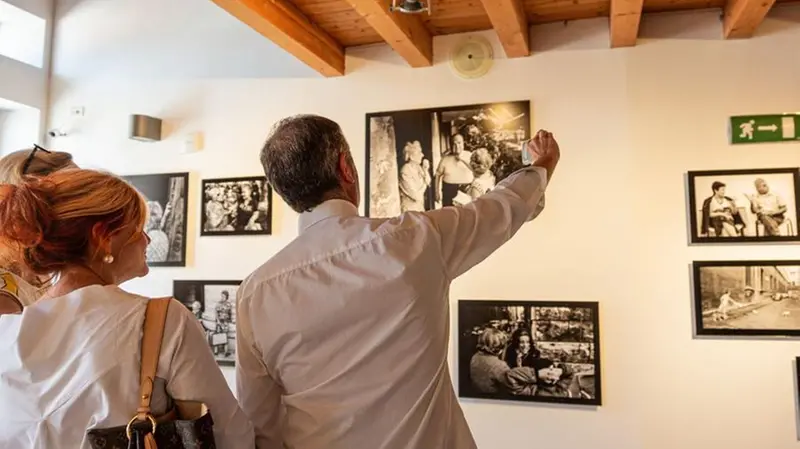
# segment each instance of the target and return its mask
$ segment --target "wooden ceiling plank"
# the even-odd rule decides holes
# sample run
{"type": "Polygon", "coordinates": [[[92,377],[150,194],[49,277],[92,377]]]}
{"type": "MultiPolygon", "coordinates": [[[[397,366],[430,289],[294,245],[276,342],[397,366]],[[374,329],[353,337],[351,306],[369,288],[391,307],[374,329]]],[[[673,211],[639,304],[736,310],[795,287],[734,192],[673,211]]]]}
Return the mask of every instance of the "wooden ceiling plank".
{"type": "Polygon", "coordinates": [[[725,5],[723,24],[723,31],[725,39],[732,39],[749,38],[753,36],[755,31],[762,22],[771,8],[774,4],[776,0],[728,0],[725,5]]]}
{"type": "Polygon", "coordinates": [[[424,67],[431,66],[433,62],[433,46],[431,34],[418,16],[389,11],[390,0],[346,0],[395,51],[413,67],[424,67]]]}
{"type": "Polygon", "coordinates": [[[317,71],[325,76],[342,76],[345,71],[345,57],[344,48],[332,37],[310,21],[293,5],[284,0],[211,0],[217,5],[317,71]]]}
{"type": "Polygon", "coordinates": [[[523,7],[521,0],[481,0],[492,25],[495,30],[508,58],[524,57],[530,55],[530,33],[528,19],[523,7]]]}
{"type": "Polygon", "coordinates": [[[643,7],[644,3],[643,0],[611,0],[610,13],[610,33],[611,47],[614,48],[635,46],[637,40],[643,7]]]}

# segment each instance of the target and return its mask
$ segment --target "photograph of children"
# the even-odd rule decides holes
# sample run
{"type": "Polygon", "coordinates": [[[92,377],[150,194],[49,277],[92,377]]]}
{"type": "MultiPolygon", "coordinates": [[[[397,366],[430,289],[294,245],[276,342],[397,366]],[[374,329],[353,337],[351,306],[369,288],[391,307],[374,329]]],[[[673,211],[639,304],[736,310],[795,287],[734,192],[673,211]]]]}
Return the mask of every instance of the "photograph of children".
{"type": "Polygon", "coordinates": [[[123,177],[129,182],[142,194],[145,199],[149,213],[148,221],[144,227],[150,240],[146,254],[148,265],[153,267],[162,266],[185,266],[186,262],[188,201],[187,203],[188,173],[172,173],[168,174],[138,175],[123,177]]]}
{"type": "Polygon", "coordinates": [[[800,336],[800,261],[779,260],[781,261],[698,261],[693,264],[694,279],[695,321],[697,335],[706,335],[800,336]]]}
{"type": "Polygon", "coordinates": [[[272,214],[271,199],[271,189],[264,177],[243,177],[241,178],[211,179],[203,180],[202,185],[203,196],[201,220],[201,236],[236,235],[271,235],[271,218],[272,214]]]}
{"type": "Polygon", "coordinates": [[[240,281],[199,281],[175,280],[173,286],[173,296],[192,311],[205,332],[210,346],[218,363],[224,366],[235,366],[236,335],[235,328],[236,319],[235,300],[240,281]]]}
{"type": "Polygon", "coordinates": [[[796,168],[773,169],[723,170],[716,171],[689,172],[688,177],[691,236],[691,243],[717,243],[783,241],[799,241],[797,228],[798,218],[798,194],[800,171],[796,168]]]}
{"type": "Polygon", "coordinates": [[[461,300],[459,304],[459,393],[461,397],[519,401],[601,405],[599,340],[598,329],[598,304],[591,302],[472,301],[461,300]]]}

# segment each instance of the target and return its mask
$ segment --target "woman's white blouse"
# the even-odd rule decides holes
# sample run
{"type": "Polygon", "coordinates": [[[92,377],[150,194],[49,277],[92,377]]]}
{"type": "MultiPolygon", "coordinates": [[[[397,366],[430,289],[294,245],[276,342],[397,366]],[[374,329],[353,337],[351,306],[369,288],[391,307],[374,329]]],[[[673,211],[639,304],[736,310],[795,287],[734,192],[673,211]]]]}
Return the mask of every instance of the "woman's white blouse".
{"type": "MultiPolygon", "coordinates": [[[[59,298],[41,300],[25,308],[22,314],[0,316],[0,448],[49,449],[90,449],[85,434],[88,429],[125,425],[135,413],[138,403],[141,335],[147,299],[126,292],[115,286],[89,286],[59,298]]],[[[175,399],[202,401],[208,405],[213,418],[217,445],[220,449],[254,448],[253,427],[240,409],[209,349],[205,335],[191,312],[174,299],[169,308],[157,373],[158,377],[166,380],[168,394],[175,399]]]]}

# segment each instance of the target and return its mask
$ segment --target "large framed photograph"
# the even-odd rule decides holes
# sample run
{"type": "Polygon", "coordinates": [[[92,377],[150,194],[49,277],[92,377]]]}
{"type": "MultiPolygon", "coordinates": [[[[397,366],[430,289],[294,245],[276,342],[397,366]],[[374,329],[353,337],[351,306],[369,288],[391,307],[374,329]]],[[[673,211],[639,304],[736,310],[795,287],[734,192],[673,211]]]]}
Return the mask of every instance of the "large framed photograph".
{"type": "Polygon", "coordinates": [[[701,261],[693,263],[694,304],[696,331],[699,335],[800,336],[800,260],[792,261],[701,261]]]}
{"type": "Polygon", "coordinates": [[[162,266],[186,266],[188,196],[188,173],[169,173],[167,174],[135,175],[123,177],[129,182],[144,196],[149,212],[149,218],[145,229],[151,241],[147,248],[146,257],[149,266],[155,267],[162,266]]]}
{"type": "Polygon", "coordinates": [[[392,217],[407,211],[424,211],[446,206],[467,204],[493,188],[497,183],[522,166],[521,145],[531,137],[530,101],[496,103],[398,111],[366,114],[367,175],[366,186],[366,214],[371,217],[392,217]]]}
{"type": "Polygon", "coordinates": [[[242,235],[271,235],[272,202],[271,189],[264,176],[202,180],[202,187],[203,197],[201,219],[201,236],[242,235]]]}
{"type": "Polygon", "coordinates": [[[799,241],[797,226],[800,219],[798,203],[800,183],[800,170],[796,168],[779,168],[775,169],[724,170],[720,171],[697,171],[688,173],[688,184],[691,231],[691,242],[695,243],[799,241]]]}
{"type": "Polygon", "coordinates": [[[173,296],[191,310],[205,332],[210,346],[218,363],[223,366],[235,366],[236,337],[236,312],[235,303],[237,291],[242,281],[211,281],[177,280],[173,284],[173,296]]]}
{"type": "Polygon", "coordinates": [[[458,307],[458,329],[459,397],[468,398],[592,405],[601,406],[601,383],[598,302],[508,301],[461,300],[458,307]]]}

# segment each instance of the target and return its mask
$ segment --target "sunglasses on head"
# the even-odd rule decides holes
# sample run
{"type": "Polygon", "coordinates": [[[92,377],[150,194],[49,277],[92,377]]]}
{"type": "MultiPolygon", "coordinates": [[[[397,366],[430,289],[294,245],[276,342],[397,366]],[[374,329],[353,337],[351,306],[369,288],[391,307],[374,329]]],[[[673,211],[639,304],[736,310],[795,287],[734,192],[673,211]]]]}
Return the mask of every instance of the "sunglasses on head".
{"type": "Polygon", "coordinates": [[[22,168],[22,175],[26,175],[32,163],[34,158],[37,151],[41,151],[49,154],[52,152],[36,144],[34,144],[34,148],[31,151],[24,164],[22,168]]]}

